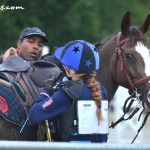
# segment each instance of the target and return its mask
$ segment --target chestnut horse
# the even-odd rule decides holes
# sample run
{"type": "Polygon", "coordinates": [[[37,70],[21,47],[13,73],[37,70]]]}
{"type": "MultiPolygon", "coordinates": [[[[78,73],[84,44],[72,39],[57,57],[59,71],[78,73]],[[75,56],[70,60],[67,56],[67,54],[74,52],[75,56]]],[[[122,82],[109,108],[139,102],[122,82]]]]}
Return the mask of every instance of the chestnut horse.
{"type": "Polygon", "coordinates": [[[143,55],[148,55],[149,58],[150,51],[146,46],[147,42],[147,38],[144,36],[148,30],[150,25],[150,15],[148,15],[143,25],[139,27],[130,26],[131,23],[130,18],[130,12],[127,12],[124,16],[122,20],[121,27],[121,32],[118,33],[105,42],[103,43],[96,43],[95,45],[97,48],[100,55],[100,70],[98,70],[97,75],[97,80],[107,89],[109,102],[111,101],[115,93],[119,86],[122,86],[128,89],[129,89],[130,93],[134,92],[135,89],[137,89],[137,92],[141,94],[140,98],[142,101],[144,106],[148,109],[150,108],[150,105],[148,101],[148,94],[150,85],[148,81],[150,80],[150,74],[146,74],[145,69],[149,70],[150,62],[144,62],[144,58],[143,55]]]}
{"type": "MultiPolygon", "coordinates": [[[[150,68],[149,70],[150,62],[150,52],[147,46],[147,39],[145,35],[149,28],[150,24],[150,15],[148,15],[142,26],[137,27],[135,26],[131,26],[130,13],[131,12],[127,12],[122,18],[121,27],[121,31],[107,40],[103,43],[96,43],[95,45],[97,48],[101,58],[100,65],[100,69],[97,73],[97,80],[107,89],[109,102],[111,101],[113,97],[119,86],[122,86],[128,89],[131,97],[127,99],[129,101],[133,97],[137,99],[139,104],[135,110],[133,115],[142,108],[144,107],[144,111],[146,111],[149,116],[150,108],[150,68]],[[148,61],[143,60],[145,59],[144,55],[148,57],[148,61]]],[[[124,120],[124,116],[129,110],[129,106],[131,107],[133,100],[127,107],[127,103],[125,103],[123,111],[124,111],[124,115],[115,123],[111,123],[113,124],[109,127],[113,127],[121,121],[124,120]]]]}

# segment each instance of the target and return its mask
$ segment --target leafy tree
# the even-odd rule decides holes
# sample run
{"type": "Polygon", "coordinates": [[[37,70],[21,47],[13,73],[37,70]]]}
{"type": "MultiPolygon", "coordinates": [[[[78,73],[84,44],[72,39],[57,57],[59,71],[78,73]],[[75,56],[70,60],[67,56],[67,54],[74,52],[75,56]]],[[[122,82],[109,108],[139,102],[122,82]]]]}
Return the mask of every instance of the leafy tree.
{"type": "Polygon", "coordinates": [[[144,20],[149,12],[150,1],[142,0],[126,0],[122,1],[118,0],[60,0],[40,0],[36,1],[24,0],[1,0],[0,4],[0,8],[4,5],[10,7],[21,6],[25,9],[3,10],[0,9],[0,46],[1,53],[5,50],[12,46],[16,47],[16,43],[19,37],[22,30],[27,27],[37,26],[38,27],[45,31],[49,39],[48,45],[52,51],[56,48],[54,47],[60,46],[67,42],[71,40],[78,39],[83,39],[94,43],[100,41],[106,37],[115,33],[120,30],[120,24],[123,14],[128,11],[131,11],[131,18],[132,24],[140,25],[144,20]]]}

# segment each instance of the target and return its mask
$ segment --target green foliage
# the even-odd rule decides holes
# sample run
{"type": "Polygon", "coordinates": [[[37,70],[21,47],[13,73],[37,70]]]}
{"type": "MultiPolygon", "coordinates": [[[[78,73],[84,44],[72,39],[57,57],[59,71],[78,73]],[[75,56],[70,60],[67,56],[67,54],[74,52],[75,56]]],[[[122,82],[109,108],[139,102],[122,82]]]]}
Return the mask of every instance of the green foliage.
{"type": "Polygon", "coordinates": [[[5,6],[13,7],[20,6],[24,8],[23,10],[19,9],[10,10],[0,10],[0,47],[1,53],[7,49],[12,46],[16,48],[16,43],[23,29],[27,27],[37,26],[38,27],[45,31],[49,39],[48,46],[50,46],[51,50],[54,50],[55,47],[60,46],[71,40],[78,39],[83,39],[94,43],[101,40],[110,35],[114,34],[120,30],[120,24],[122,17],[127,11],[131,11],[131,19],[132,25],[141,25],[147,16],[149,12],[150,1],[146,0],[123,0],[125,1],[117,0],[40,0],[36,1],[30,0],[1,0],[0,7],[5,6]]]}

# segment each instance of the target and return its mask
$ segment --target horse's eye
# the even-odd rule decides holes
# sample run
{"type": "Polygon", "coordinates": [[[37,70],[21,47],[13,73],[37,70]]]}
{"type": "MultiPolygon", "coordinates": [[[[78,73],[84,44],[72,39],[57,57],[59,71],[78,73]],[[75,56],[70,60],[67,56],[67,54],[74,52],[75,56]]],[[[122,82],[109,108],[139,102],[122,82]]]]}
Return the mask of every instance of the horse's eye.
{"type": "Polygon", "coordinates": [[[131,62],[135,62],[135,59],[133,55],[134,54],[128,53],[126,55],[127,60],[131,62]]]}

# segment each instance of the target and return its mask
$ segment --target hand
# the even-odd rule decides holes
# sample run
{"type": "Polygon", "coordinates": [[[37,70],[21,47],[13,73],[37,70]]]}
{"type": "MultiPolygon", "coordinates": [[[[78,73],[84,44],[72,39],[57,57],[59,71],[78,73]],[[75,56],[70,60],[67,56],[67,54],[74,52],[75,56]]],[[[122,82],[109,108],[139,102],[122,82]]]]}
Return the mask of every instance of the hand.
{"type": "Polygon", "coordinates": [[[47,87],[51,89],[52,89],[55,83],[55,79],[56,81],[55,76],[52,76],[52,77],[44,81],[45,88],[46,87],[47,87]]]}
{"type": "Polygon", "coordinates": [[[16,49],[12,47],[7,50],[6,51],[3,56],[3,62],[11,55],[16,55],[17,57],[17,49],[16,49]]]}

